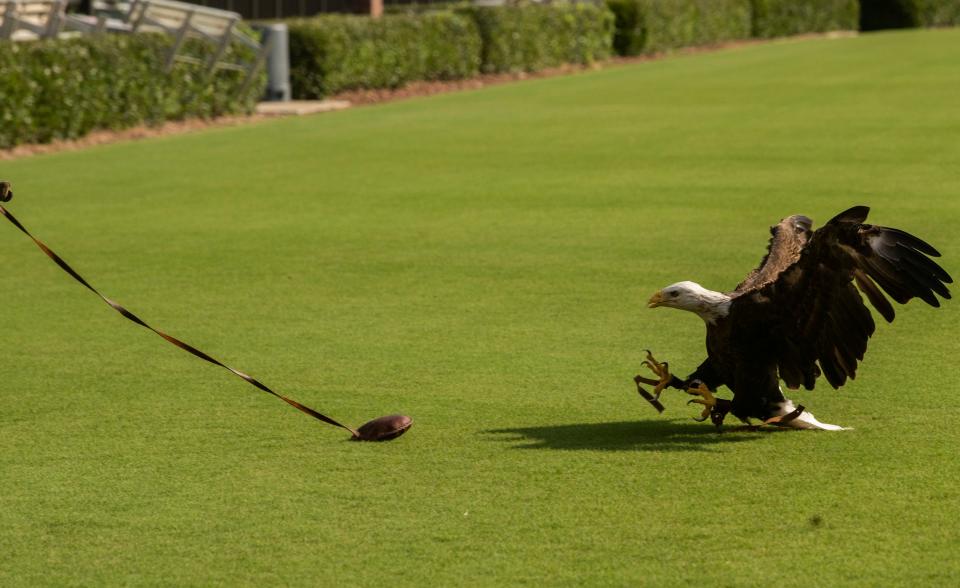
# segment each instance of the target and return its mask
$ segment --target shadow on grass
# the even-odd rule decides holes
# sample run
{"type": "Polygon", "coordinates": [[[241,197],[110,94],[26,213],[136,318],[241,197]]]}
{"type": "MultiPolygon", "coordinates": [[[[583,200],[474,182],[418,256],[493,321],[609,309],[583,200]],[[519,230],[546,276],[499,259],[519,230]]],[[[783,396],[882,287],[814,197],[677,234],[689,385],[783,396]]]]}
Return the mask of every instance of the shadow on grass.
{"type": "Polygon", "coordinates": [[[757,441],[770,434],[786,431],[778,428],[749,429],[738,426],[727,426],[720,433],[711,425],[676,419],[666,421],[660,420],[570,424],[532,427],[493,429],[484,431],[484,433],[498,436],[496,440],[516,443],[513,448],[524,449],[631,451],[712,451],[728,444],[757,441]]]}

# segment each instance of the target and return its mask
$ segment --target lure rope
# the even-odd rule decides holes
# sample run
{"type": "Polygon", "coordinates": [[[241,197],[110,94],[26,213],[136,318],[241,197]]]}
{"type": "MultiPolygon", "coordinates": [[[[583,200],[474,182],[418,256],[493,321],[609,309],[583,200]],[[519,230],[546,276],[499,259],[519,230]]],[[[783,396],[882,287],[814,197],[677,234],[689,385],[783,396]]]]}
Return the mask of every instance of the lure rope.
{"type": "MultiPolygon", "coordinates": [[[[282,400],[291,406],[308,415],[323,422],[345,429],[355,437],[359,437],[357,431],[341,423],[271,389],[267,386],[251,376],[215,359],[206,353],[174,337],[151,326],[121,305],[102,294],[91,285],[58,255],[33,235],[6,209],[0,204],[0,213],[17,228],[26,235],[52,260],[62,269],[77,281],[100,298],[112,308],[129,320],[153,332],[172,344],[207,362],[226,369],[255,387],[282,400]]],[[[0,186],[0,201],[7,201],[12,197],[12,193],[9,189],[9,184],[3,182],[0,186]]]]}

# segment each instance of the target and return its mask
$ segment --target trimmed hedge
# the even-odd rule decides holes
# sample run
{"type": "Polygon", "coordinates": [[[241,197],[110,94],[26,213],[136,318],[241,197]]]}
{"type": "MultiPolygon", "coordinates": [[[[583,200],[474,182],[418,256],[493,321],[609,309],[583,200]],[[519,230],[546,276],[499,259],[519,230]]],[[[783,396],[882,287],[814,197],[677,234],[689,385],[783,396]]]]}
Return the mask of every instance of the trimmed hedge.
{"type": "Polygon", "coordinates": [[[451,12],[437,12],[426,14],[385,15],[378,20],[363,16],[331,15],[288,21],[292,88],[295,99],[312,99],[347,90],[370,88],[394,88],[414,80],[445,80],[467,78],[479,72],[481,38],[474,23],[469,19],[451,12]]]}
{"type": "Polygon", "coordinates": [[[761,38],[771,38],[805,33],[841,30],[857,30],[859,23],[859,0],[753,0],[753,36],[761,38]]]}
{"type": "Polygon", "coordinates": [[[443,1],[434,1],[423,3],[415,1],[407,3],[384,3],[383,9],[385,15],[400,14],[421,14],[430,12],[447,11],[453,10],[465,4],[468,0],[445,0],[443,1]]]}
{"type": "Polygon", "coordinates": [[[896,28],[953,26],[960,25],[960,0],[860,0],[860,28],[865,31],[896,28]]]}
{"type": "Polygon", "coordinates": [[[918,7],[918,25],[925,27],[957,26],[960,25],[960,0],[915,0],[918,7]]]}
{"type": "MultiPolygon", "coordinates": [[[[49,40],[30,42],[0,42],[0,148],[8,148],[21,143],[42,143],[54,140],[79,138],[95,129],[118,129],[143,124],[155,125],[164,121],[193,117],[208,117],[252,111],[264,88],[265,73],[241,96],[237,95],[244,74],[221,69],[208,81],[196,66],[178,63],[169,75],[162,71],[171,40],[161,35],[139,35],[98,35],[66,40],[49,40]]],[[[204,54],[208,49],[206,45],[197,45],[192,55],[204,54]]],[[[231,51],[248,51],[246,47],[236,46],[231,51]]]]}
{"type": "Polygon", "coordinates": [[[534,71],[569,63],[589,64],[609,58],[612,52],[614,16],[605,6],[585,3],[558,3],[554,4],[524,4],[493,7],[463,7],[456,11],[461,14],[469,15],[477,25],[482,39],[481,70],[486,73],[534,71]]]}
{"type": "Polygon", "coordinates": [[[713,44],[723,41],[746,38],[751,35],[751,0],[607,0],[607,5],[616,16],[616,28],[614,46],[618,54],[627,56],[658,52],[681,47],[713,44]]]}

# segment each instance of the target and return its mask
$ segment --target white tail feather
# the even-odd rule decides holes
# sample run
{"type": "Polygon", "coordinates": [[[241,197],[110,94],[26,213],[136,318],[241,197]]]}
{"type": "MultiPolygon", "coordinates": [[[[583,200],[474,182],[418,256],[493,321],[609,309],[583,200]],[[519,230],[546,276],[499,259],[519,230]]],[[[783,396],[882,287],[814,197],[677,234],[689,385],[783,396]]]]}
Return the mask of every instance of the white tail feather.
{"type": "MultiPolygon", "coordinates": [[[[801,429],[836,431],[845,430],[850,430],[840,426],[821,422],[815,418],[813,414],[805,410],[798,417],[784,424],[786,426],[801,429]]],[[[788,399],[780,404],[776,412],[771,416],[782,416],[794,411],[796,407],[792,401],[788,399]]]]}

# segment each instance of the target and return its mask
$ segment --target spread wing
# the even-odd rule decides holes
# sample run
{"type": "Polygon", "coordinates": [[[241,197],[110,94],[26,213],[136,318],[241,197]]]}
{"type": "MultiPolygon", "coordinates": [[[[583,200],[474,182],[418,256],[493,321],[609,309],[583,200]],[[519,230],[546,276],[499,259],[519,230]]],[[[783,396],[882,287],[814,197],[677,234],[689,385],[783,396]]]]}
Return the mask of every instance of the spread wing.
{"type": "MultiPolygon", "coordinates": [[[[774,267],[766,274],[769,259],[742,284],[735,304],[766,304],[771,310],[779,343],[776,352],[780,376],[791,389],[802,385],[811,390],[820,371],[835,389],[855,377],[858,361],[862,360],[875,325],[857,287],[889,323],[895,318],[894,309],[884,293],[901,305],[916,297],[935,307],[940,305],[937,295],[948,300],[951,294],[945,284],[952,283],[950,275],[929,257],[940,257],[937,250],[922,240],[899,229],[865,224],[869,208],[858,206],[839,214],[816,232],[809,234],[794,262],[774,274],[774,267]]],[[[775,233],[768,259],[777,250],[775,233]]]]}

